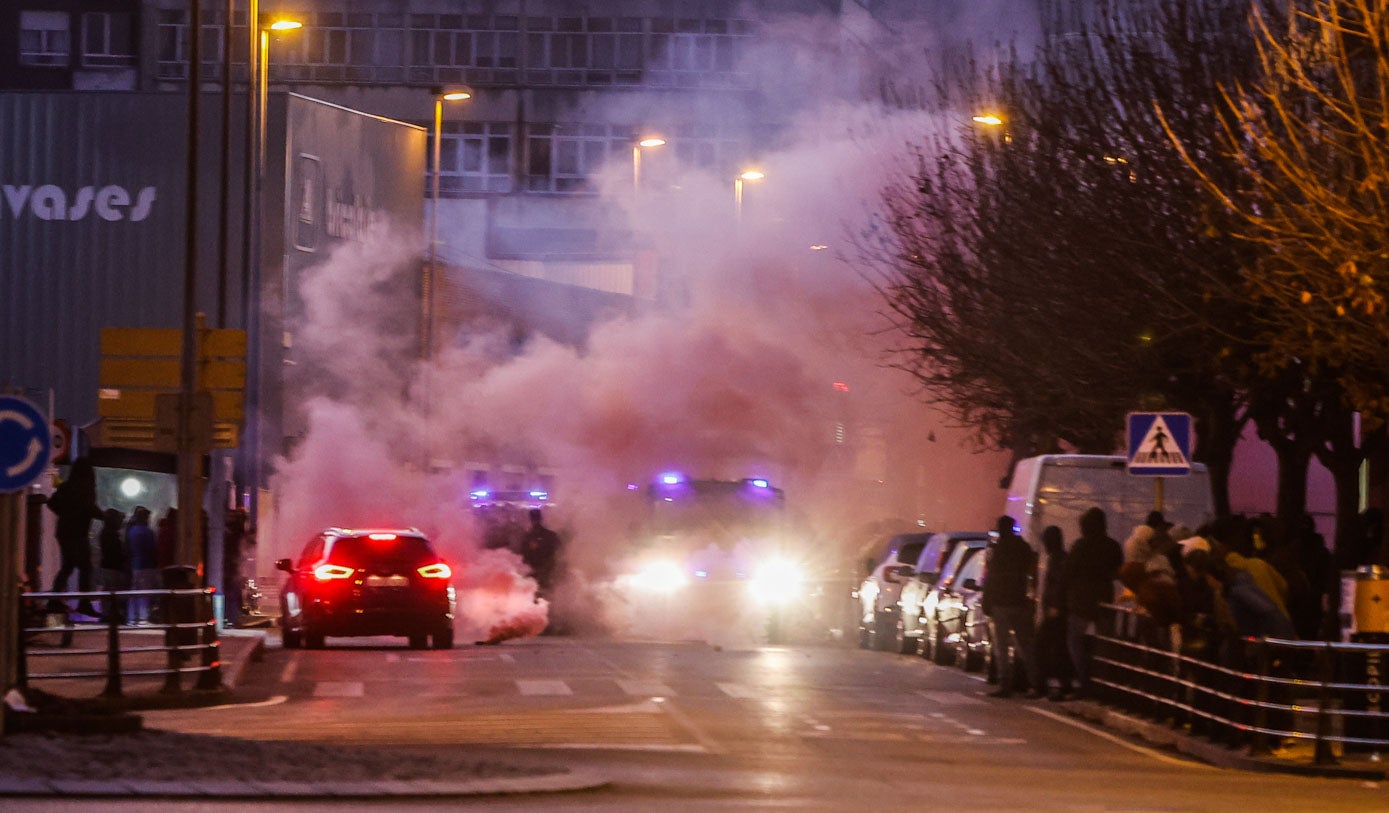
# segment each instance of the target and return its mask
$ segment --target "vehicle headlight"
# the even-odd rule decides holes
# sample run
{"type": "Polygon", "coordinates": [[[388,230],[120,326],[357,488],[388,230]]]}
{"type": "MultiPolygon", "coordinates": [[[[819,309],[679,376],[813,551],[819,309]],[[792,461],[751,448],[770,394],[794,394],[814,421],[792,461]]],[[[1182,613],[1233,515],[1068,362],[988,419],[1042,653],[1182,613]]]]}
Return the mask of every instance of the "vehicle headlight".
{"type": "Polygon", "coordinates": [[[798,597],[802,592],[805,579],[803,568],[798,562],[782,557],[777,557],[763,562],[753,570],[748,582],[748,588],[755,599],[765,604],[780,605],[788,603],[798,597]]]}
{"type": "Polygon", "coordinates": [[[689,581],[688,576],[679,564],[670,560],[655,560],[644,564],[635,572],[629,576],[630,583],[636,588],[646,592],[661,594],[670,594],[681,590],[689,581]]]}

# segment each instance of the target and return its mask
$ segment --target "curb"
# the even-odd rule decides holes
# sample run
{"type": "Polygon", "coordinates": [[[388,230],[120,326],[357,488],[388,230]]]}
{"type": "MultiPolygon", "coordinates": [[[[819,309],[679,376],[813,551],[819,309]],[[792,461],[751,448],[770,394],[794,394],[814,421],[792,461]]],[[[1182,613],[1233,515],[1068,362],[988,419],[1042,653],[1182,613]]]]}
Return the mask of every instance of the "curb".
{"type": "Polygon", "coordinates": [[[1097,723],[1109,729],[1138,737],[1151,744],[1168,747],[1181,753],[1217,767],[1263,773],[1284,773],[1306,776],[1384,781],[1389,774],[1389,770],[1376,768],[1341,765],[1320,765],[1270,757],[1256,757],[1180,731],[1166,724],[1137,718],[1117,711],[1092,701],[1075,701],[1064,705],[1063,712],[1097,723]]]}
{"type": "Polygon", "coordinates": [[[234,689],[242,682],[245,672],[253,662],[257,662],[263,659],[266,647],[267,632],[259,629],[248,629],[244,630],[223,630],[219,635],[224,639],[231,637],[253,638],[254,642],[248,650],[240,657],[230,662],[222,671],[222,684],[225,689],[234,689]]]}
{"type": "Polygon", "coordinates": [[[501,777],[459,781],[419,780],[415,781],[307,782],[226,780],[119,780],[99,781],[66,779],[0,778],[0,798],[54,796],[98,798],[263,799],[335,799],[430,798],[568,792],[596,789],[610,785],[612,780],[591,771],[582,770],[525,777],[501,777]]]}

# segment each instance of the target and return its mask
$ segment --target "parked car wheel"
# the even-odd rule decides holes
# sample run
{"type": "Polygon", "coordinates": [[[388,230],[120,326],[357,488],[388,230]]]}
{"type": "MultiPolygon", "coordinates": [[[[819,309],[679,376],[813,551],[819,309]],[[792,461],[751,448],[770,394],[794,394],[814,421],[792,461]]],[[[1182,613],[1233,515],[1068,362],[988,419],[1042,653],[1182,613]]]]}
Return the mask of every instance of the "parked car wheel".
{"type": "Polygon", "coordinates": [[[301,647],[301,637],[299,631],[288,628],[282,630],[282,643],[284,648],[289,649],[297,649],[301,647]]]}
{"type": "Polygon", "coordinates": [[[938,622],[934,626],[935,631],[933,636],[932,657],[933,662],[939,665],[949,665],[953,663],[954,659],[954,653],[952,649],[945,640],[944,630],[938,622]]]}
{"type": "Polygon", "coordinates": [[[915,639],[906,635],[904,620],[899,617],[895,624],[894,641],[896,651],[901,654],[912,654],[916,648],[917,643],[915,639]]]}
{"type": "Polygon", "coordinates": [[[432,637],[432,644],[434,649],[449,649],[453,648],[454,642],[454,632],[452,628],[448,627],[435,632],[432,637]]]}

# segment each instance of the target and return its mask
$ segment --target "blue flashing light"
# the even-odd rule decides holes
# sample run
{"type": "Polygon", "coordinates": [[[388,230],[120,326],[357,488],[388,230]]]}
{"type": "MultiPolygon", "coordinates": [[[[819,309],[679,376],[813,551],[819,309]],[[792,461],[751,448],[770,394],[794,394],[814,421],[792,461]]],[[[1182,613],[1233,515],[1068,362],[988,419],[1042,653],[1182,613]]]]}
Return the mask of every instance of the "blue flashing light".
{"type": "Polygon", "coordinates": [[[704,570],[696,570],[695,574],[697,578],[704,579],[708,578],[708,571],[704,570]]]}
{"type": "Polygon", "coordinates": [[[532,498],[540,500],[544,500],[548,499],[548,492],[541,490],[533,490],[529,492],[529,493],[532,498]]]}
{"type": "Polygon", "coordinates": [[[489,495],[490,491],[483,489],[479,489],[471,492],[469,497],[474,500],[486,499],[489,495]]]}
{"type": "Polygon", "coordinates": [[[660,475],[660,482],[665,485],[677,485],[684,481],[683,476],[677,472],[667,472],[660,475]]]}
{"type": "Polygon", "coordinates": [[[639,485],[635,483],[631,483],[627,484],[627,491],[635,491],[639,489],[639,485]]]}
{"type": "Polygon", "coordinates": [[[764,489],[769,488],[769,483],[766,479],[758,478],[751,480],[751,483],[754,487],[764,489]]]}

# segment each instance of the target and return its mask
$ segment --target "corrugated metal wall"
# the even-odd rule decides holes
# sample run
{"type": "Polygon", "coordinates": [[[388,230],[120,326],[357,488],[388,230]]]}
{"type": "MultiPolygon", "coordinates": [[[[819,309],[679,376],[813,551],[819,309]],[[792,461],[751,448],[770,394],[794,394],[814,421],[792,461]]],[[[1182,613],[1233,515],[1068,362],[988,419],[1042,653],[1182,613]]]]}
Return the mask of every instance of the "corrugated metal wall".
{"type": "MultiPolygon", "coordinates": [[[[181,327],[185,216],[186,97],[181,94],[111,93],[20,93],[0,93],[0,383],[32,391],[55,390],[56,414],[80,425],[95,419],[100,328],[104,326],[181,327]]],[[[200,151],[199,308],[214,321],[217,271],[216,201],[220,198],[220,159],[221,106],[215,94],[204,98],[200,151]]],[[[228,326],[240,326],[241,167],[242,121],[232,120],[232,169],[226,198],[230,205],[228,326]]]]}

